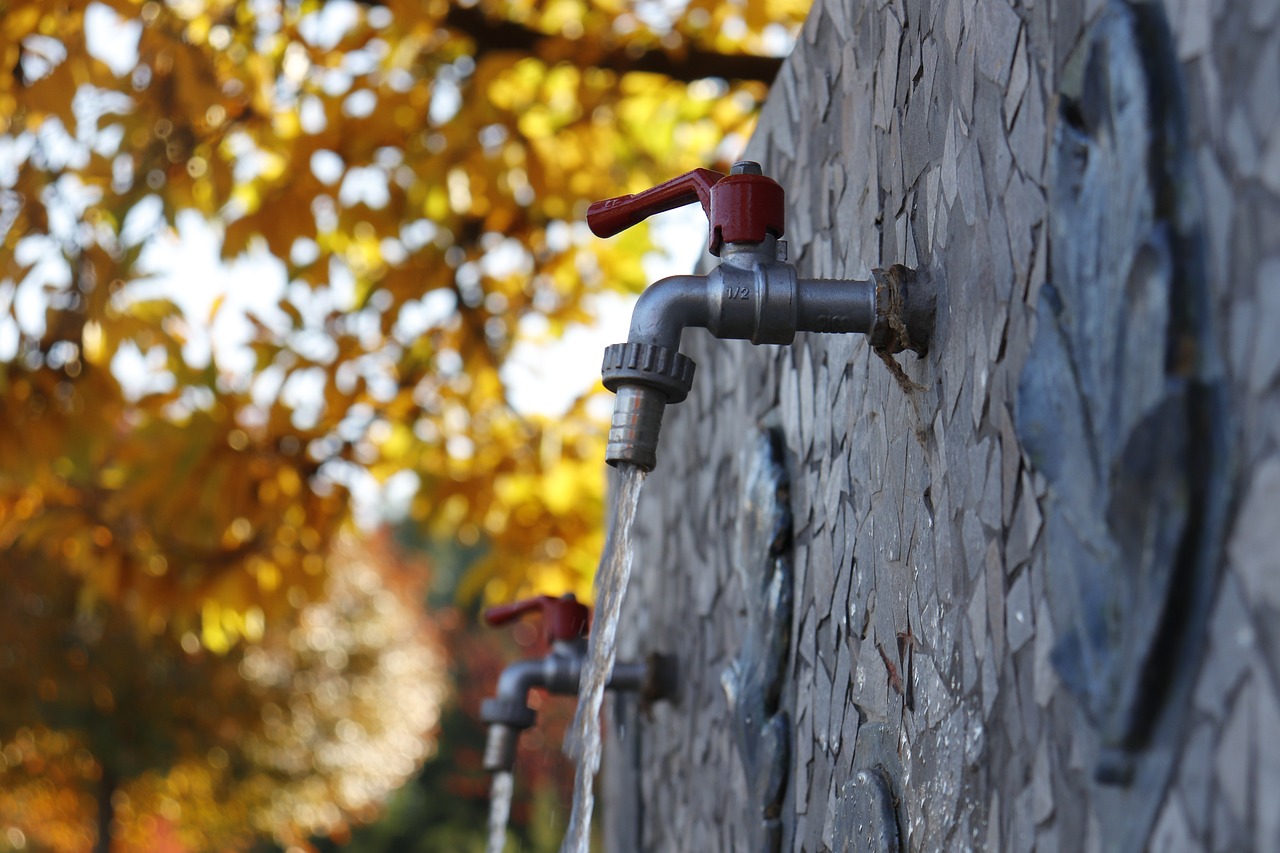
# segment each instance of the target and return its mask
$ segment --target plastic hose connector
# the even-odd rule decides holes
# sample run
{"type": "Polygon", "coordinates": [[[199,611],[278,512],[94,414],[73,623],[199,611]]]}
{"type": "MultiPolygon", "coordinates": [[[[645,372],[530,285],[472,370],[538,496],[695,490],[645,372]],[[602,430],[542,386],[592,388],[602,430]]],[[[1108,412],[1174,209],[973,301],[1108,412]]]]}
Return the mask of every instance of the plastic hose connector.
{"type": "Polygon", "coordinates": [[[658,345],[639,342],[610,345],[605,349],[602,371],[603,383],[606,388],[616,393],[621,385],[640,385],[660,391],[665,395],[667,403],[676,403],[684,400],[691,389],[696,365],[692,360],[673,349],[658,345]]]}

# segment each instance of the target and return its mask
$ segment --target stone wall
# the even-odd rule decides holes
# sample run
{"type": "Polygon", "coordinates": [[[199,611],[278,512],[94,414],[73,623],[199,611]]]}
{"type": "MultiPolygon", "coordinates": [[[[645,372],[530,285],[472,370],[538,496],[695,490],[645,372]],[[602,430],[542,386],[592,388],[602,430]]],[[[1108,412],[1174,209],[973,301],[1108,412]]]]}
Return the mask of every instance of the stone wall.
{"type": "MultiPolygon", "coordinates": [[[[673,704],[615,706],[605,781],[609,850],[688,851],[747,850],[762,808],[746,774],[721,676],[742,645],[749,611],[731,547],[742,514],[743,452],[760,422],[781,433],[791,479],[793,608],[783,707],[790,720],[782,850],[893,849],[866,839],[868,783],[857,771],[886,746],[901,761],[879,783],[901,799],[901,848],[916,850],[1280,849],[1280,265],[1280,4],[1272,0],[1185,0],[1129,6],[1094,0],[904,0],[856,4],[819,0],[771,95],[748,153],[787,189],[790,255],[803,275],[858,278],[895,262],[929,270],[938,288],[938,330],[928,357],[898,356],[899,378],[856,336],[801,335],[792,348],[754,347],[687,331],[683,348],[698,364],[693,395],[667,411],[659,457],[641,500],[636,569],[619,633],[621,656],[668,652],[680,660],[682,696],[673,704]],[[1177,246],[1159,269],[1174,285],[1152,315],[1130,271],[1128,301],[1091,301],[1068,286],[1082,202],[1063,158],[1075,131],[1092,133],[1082,167],[1128,149],[1120,120],[1098,120],[1088,90],[1086,43],[1105,15],[1138,15],[1138,45],[1159,53],[1159,18],[1169,22],[1169,66],[1146,65],[1162,96],[1185,104],[1186,139],[1154,159],[1187,167],[1131,194],[1156,212],[1160,246],[1177,246]],[[1092,404],[1091,373],[1028,369],[1055,363],[1045,341],[1071,340],[1072,315],[1099,345],[1102,373],[1166,388],[1149,399],[1148,414],[1168,402],[1190,426],[1173,437],[1117,407],[1092,410],[1091,434],[1067,438],[1111,464],[1100,479],[1044,451],[1027,399],[1068,383],[1067,421],[1092,404]],[[1134,572],[1108,592],[1102,616],[1062,584],[1095,522],[1114,547],[1088,565],[1134,572]],[[1071,639],[1097,616],[1105,665],[1071,674],[1071,639]],[[1159,541],[1126,545],[1131,507],[1153,508],[1137,526],[1159,541]],[[1098,490],[1096,519],[1076,518],[1072,495],[1098,490]],[[1096,448],[1115,429],[1129,442],[1110,456],[1096,448]],[[1202,302],[1176,283],[1204,271],[1202,302]],[[1179,340],[1199,347],[1190,367],[1179,367],[1179,340]],[[1185,448],[1151,460],[1144,449],[1185,448]],[[1145,309],[1138,332],[1123,323],[1145,309]]],[[[1113,210],[1093,224],[1100,252],[1119,218],[1113,210]]]]}

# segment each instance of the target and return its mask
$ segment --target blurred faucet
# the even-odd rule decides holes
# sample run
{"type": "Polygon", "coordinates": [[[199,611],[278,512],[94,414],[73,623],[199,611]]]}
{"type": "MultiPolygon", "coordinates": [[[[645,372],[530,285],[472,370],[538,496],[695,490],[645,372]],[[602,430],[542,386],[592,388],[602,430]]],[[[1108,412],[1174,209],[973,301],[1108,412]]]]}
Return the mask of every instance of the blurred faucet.
{"type": "MultiPolygon", "coordinates": [[[[528,691],[539,686],[556,695],[577,695],[586,653],[591,610],[569,593],[560,598],[541,596],[491,608],[484,613],[485,622],[495,626],[505,624],[530,613],[541,613],[543,635],[551,649],[543,658],[521,660],[510,664],[499,677],[495,696],[483,701],[480,713],[481,720],[489,725],[482,766],[488,771],[510,771],[514,763],[517,740],[520,732],[535,725],[536,714],[527,704],[528,691]]],[[[669,697],[673,691],[673,664],[666,656],[653,655],[644,662],[616,662],[606,689],[634,692],[650,702],[669,697]]]]}

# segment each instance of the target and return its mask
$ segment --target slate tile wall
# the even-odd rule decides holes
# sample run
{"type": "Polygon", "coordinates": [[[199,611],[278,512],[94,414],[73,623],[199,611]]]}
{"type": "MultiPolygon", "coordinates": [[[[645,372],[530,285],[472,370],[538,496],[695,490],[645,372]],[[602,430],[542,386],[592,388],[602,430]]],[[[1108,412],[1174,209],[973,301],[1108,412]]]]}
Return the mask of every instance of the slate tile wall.
{"type": "Polygon", "coordinates": [[[738,648],[745,610],[728,552],[739,500],[739,450],[754,422],[771,418],[786,434],[795,520],[795,605],[788,696],[794,737],[783,848],[800,852],[845,848],[837,815],[860,724],[885,723],[897,734],[910,850],[1116,850],[1138,838],[1157,850],[1280,850],[1280,229],[1280,4],[1272,0],[1172,0],[1166,4],[1187,89],[1196,173],[1209,240],[1209,271],[1230,405],[1236,463],[1230,529],[1187,723],[1166,750],[1172,764],[1168,789],[1119,829],[1105,801],[1116,794],[1091,779],[1098,740],[1049,660],[1057,636],[1044,589],[1045,478],[1029,463],[1013,425],[1019,377],[1036,330],[1038,295],[1048,276],[1047,153],[1064,66],[1104,0],[885,0],[855,4],[819,0],[771,95],[748,153],[787,188],[790,255],[804,275],[859,278],[896,262],[930,269],[940,284],[937,337],[927,359],[896,358],[916,388],[903,389],[860,337],[803,335],[787,349],[716,341],[697,329],[686,332],[684,349],[699,365],[692,397],[667,411],[658,463],[641,499],[636,569],[619,634],[624,656],[662,650],[679,657],[683,694],[675,704],[616,707],[606,772],[609,850],[688,851],[744,849],[744,827],[759,814],[747,794],[719,675],[738,648]],[[910,677],[898,694],[885,660],[910,677]]]}

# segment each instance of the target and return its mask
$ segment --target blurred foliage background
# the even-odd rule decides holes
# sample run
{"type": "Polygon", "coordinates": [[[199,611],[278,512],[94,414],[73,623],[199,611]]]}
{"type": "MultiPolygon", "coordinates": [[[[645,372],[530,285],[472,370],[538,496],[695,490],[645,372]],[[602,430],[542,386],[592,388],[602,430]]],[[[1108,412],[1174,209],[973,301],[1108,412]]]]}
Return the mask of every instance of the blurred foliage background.
{"type": "MultiPolygon", "coordinates": [[[[756,112],[808,6],[807,0],[497,0],[458,4],[437,0],[169,0],[0,0],[0,580],[0,850],[480,850],[487,780],[480,776],[474,710],[508,659],[531,652],[532,631],[498,639],[475,629],[476,607],[536,592],[588,594],[604,531],[603,424],[588,387],[563,416],[528,415],[513,408],[507,364],[517,344],[552,339],[589,317],[595,295],[644,287],[641,259],[654,249],[645,225],[609,242],[592,239],[581,220],[589,201],[640,190],[700,165],[727,168],[749,135],[756,112]],[[247,289],[263,289],[244,259],[279,270],[279,292],[191,294],[204,270],[182,265],[161,283],[154,258],[204,228],[247,289]],[[407,502],[394,533],[352,523],[359,485],[394,483],[407,502]]],[[[525,850],[555,849],[566,806],[557,732],[568,710],[548,701],[538,729],[523,738],[514,829],[525,850]]]]}

